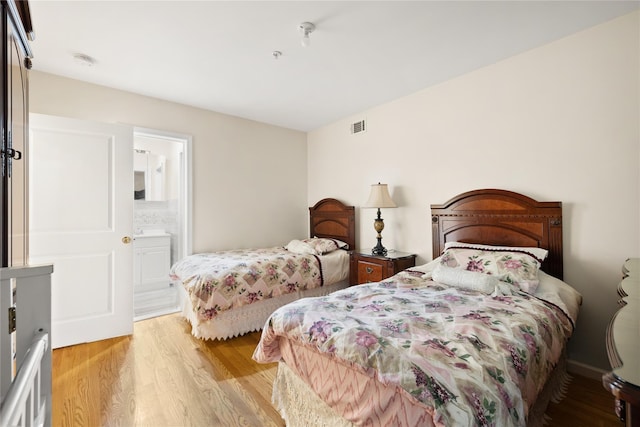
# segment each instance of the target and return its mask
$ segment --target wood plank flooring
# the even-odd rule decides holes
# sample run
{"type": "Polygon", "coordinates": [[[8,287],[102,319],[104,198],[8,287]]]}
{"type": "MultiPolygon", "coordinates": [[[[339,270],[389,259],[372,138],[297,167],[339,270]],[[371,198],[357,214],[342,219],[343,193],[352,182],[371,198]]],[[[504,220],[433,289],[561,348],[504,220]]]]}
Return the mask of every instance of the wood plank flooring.
{"type": "MultiPolygon", "coordinates": [[[[178,315],[170,315],[136,322],[132,336],[61,348],[53,351],[53,379],[52,420],[55,427],[141,426],[158,427],[218,427],[248,426],[265,427],[284,426],[284,422],[270,403],[271,387],[275,374],[276,365],[256,364],[251,357],[261,334],[254,333],[226,341],[202,341],[191,337],[189,325],[178,315]]],[[[566,398],[559,404],[551,404],[547,412],[550,427],[568,426],[621,427],[613,412],[613,399],[598,381],[574,375],[566,398]]]]}

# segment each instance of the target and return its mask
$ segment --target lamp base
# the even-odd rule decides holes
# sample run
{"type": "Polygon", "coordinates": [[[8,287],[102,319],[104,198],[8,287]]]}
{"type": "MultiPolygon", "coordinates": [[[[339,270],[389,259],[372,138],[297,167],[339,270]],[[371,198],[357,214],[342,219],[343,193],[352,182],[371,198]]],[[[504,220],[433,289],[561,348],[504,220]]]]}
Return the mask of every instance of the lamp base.
{"type": "Polygon", "coordinates": [[[381,237],[377,237],[377,245],[372,249],[372,253],[373,255],[386,256],[387,254],[387,249],[382,246],[381,241],[381,237]]]}

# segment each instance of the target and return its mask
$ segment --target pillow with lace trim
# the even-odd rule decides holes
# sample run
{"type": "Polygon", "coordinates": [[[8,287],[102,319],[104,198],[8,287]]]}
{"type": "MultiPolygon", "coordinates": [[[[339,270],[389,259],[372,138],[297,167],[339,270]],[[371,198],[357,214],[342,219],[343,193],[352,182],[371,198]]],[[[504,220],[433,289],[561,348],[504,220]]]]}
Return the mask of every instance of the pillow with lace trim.
{"type": "Polygon", "coordinates": [[[499,280],[510,284],[528,293],[534,294],[539,284],[538,273],[543,260],[536,257],[542,255],[546,257],[546,250],[538,248],[522,248],[496,247],[485,245],[456,245],[454,241],[446,245],[440,261],[441,265],[451,268],[460,269],[494,276],[499,280]],[[533,252],[529,249],[539,249],[533,252]]]}

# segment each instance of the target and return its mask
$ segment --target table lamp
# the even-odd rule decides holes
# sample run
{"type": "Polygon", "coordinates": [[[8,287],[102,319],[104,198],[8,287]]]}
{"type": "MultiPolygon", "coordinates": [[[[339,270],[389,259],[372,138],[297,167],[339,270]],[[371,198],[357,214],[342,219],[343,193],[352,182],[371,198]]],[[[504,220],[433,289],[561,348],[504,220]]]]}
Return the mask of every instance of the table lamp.
{"type": "Polygon", "coordinates": [[[371,189],[369,197],[367,201],[363,207],[368,208],[377,208],[377,217],[374,221],[374,228],[377,233],[377,245],[372,250],[372,254],[385,256],[387,253],[387,249],[383,247],[381,242],[382,238],[381,233],[384,228],[384,223],[381,214],[380,208],[395,208],[396,205],[391,198],[386,184],[379,183],[371,185],[371,189]]]}

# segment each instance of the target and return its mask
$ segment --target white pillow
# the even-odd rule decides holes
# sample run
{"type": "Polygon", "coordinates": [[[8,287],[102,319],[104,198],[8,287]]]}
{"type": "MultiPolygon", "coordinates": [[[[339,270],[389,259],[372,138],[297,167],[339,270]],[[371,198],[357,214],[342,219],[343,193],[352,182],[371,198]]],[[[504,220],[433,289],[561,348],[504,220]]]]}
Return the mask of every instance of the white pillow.
{"type": "Polygon", "coordinates": [[[494,276],[472,271],[456,268],[447,267],[439,263],[434,269],[431,275],[433,281],[450,286],[460,288],[476,291],[486,294],[492,294],[496,292],[503,295],[502,282],[494,276]]]}
{"type": "MultiPolygon", "coordinates": [[[[349,246],[347,243],[337,239],[333,238],[325,238],[331,240],[336,244],[339,249],[342,249],[349,250],[349,246]]],[[[313,237],[316,239],[321,239],[320,237],[316,236],[313,237]]]]}
{"type": "Polygon", "coordinates": [[[319,255],[312,245],[300,240],[294,239],[289,242],[285,247],[288,251],[298,254],[306,254],[319,255]]]}

